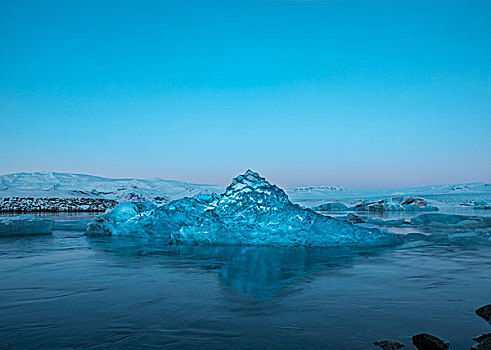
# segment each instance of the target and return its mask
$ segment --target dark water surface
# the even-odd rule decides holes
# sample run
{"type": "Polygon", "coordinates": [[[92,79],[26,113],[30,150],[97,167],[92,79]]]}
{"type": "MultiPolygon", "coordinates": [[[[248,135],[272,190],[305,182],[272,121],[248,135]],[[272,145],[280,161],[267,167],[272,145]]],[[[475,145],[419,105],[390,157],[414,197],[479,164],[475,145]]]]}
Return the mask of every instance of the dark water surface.
{"type": "Polygon", "coordinates": [[[460,245],[414,242],[391,248],[356,251],[344,249],[267,248],[239,247],[176,247],[157,240],[114,238],[90,238],[77,231],[56,231],[52,236],[11,238],[0,240],[0,349],[65,349],[69,348],[116,349],[373,349],[372,341],[390,338],[403,342],[410,349],[410,336],[419,332],[429,332],[450,341],[453,349],[467,349],[474,344],[471,338],[489,330],[489,326],[473,313],[476,308],[491,301],[491,245],[460,245]]]}

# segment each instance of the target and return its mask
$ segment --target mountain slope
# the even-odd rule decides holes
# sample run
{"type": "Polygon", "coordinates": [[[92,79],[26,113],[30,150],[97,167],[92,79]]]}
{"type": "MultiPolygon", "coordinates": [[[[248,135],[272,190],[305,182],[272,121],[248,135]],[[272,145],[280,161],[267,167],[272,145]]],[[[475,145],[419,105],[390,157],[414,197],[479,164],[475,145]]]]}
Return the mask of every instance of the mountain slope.
{"type": "Polygon", "coordinates": [[[151,201],[157,203],[166,203],[172,200],[204,193],[222,192],[223,188],[215,185],[193,184],[181,181],[154,179],[113,179],[81,174],[60,173],[52,172],[37,172],[33,173],[20,173],[4,175],[0,175],[0,198],[17,197],[48,198],[86,198],[114,200],[118,202],[137,201],[151,201]]]}

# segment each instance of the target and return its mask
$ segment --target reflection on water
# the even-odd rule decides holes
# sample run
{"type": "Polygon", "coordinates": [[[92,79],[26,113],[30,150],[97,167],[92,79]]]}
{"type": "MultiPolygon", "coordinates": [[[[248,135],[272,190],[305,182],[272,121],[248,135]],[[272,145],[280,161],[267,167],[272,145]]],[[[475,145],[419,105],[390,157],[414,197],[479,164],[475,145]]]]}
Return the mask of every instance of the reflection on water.
{"type": "Polygon", "coordinates": [[[473,336],[487,331],[487,324],[474,315],[474,309],[488,302],[491,286],[490,245],[467,246],[426,242],[414,242],[392,248],[364,250],[309,248],[199,247],[170,246],[158,240],[99,237],[85,237],[81,231],[56,231],[53,236],[12,238],[2,239],[0,246],[0,348],[39,349],[87,348],[94,349],[120,348],[227,349],[370,349],[372,341],[391,338],[410,345],[410,335],[420,332],[429,332],[450,340],[456,349],[471,348],[473,336]]]}
{"type": "Polygon", "coordinates": [[[126,264],[131,264],[133,259],[140,259],[145,258],[150,263],[158,263],[177,268],[199,269],[212,272],[217,275],[221,282],[233,291],[252,297],[259,300],[270,298],[285,291],[285,288],[303,280],[311,279],[314,274],[324,270],[332,270],[349,266],[358,256],[375,255],[384,248],[372,249],[368,251],[337,248],[319,248],[289,247],[285,248],[269,247],[211,246],[169,246],[167,241],[143,239],[128,239],[117,237],[88,237],[90,247],[108,253],[110,257],[126,264]]]}

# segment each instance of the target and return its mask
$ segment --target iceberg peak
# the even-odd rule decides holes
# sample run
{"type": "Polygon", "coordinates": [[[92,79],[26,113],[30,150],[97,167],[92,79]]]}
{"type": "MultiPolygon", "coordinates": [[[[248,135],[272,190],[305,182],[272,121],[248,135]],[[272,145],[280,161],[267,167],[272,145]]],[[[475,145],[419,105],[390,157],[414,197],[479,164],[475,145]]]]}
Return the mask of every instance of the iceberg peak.
{"type": "Polygon", "coordinates": [[[277,186],[270,183],[263,177],[251,170],[247,170],[244,174],[240,175],[233,179],[231,184],[227,187],[225,192],[218,203],[218,210],[222,212],[230,212],[231,208],[236,207],[245,210],[257,211],[272,210],[277,210],[287,204],[291,204],[285,192],[277,186]]]}

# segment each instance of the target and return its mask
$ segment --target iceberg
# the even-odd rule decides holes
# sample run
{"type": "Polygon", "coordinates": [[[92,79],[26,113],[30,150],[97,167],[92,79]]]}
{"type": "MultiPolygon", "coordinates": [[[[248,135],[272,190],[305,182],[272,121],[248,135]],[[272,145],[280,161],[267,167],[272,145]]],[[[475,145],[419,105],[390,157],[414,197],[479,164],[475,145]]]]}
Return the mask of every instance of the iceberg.
{"type": "Polygon", "coordinates": [[[345,204],[340,202],[328,202],[312,208],[312,210],[317,211],[348,211],[349,207],[345,204]]]}
{"type": "Polygon", "coordinates": [[[396,211],[423,212],[428,212],[437,211],[440,209],[438,207],[431,205],[425,200],[421,198],[415,197],[396,197],[383,199],[377,201],[365,202],[359,204],[351,208],[351,210],[358,211],[373,211],[377,212],[396,211]]]}
{"type": "Polygon", "coordinates": [[[34,235],[51,234],[52,232],[54,221],[49,219],[39,218],[33,215],[19,215],[21,216],[9,217],[4,217],[0,218],[0,237],[5,237],[25,235],[34,235]]]}
{"type": "Polygon", "coordinates": [[[117,206],[112,210],[100,216],[87,226],[87,235],[105,235],[139,237],[155,237],[168,239],[169,244],[205,245],[314,246],[320,247],[335,246],[376,246],[396,244],[403,241],[399,236],[383,229],[359,227],[350,223],[319,214],[311,210],[292,203],[284,191],[275,185],[271,184],[255,172],[250,170],[235,178],[222,194],[203,194],[192,197],[186,197],[160,206],[150,203],[124,203],[117,206]]]}
{"type": "Polygon", "coordinates": [[[424,214],[414,217],[410,220],[412,225],[422,226],[436,228],[454,228],[477,229],[491,229],[491,217],[479,216],[473,216],[450,214],[436,214],[424,214]]]}

